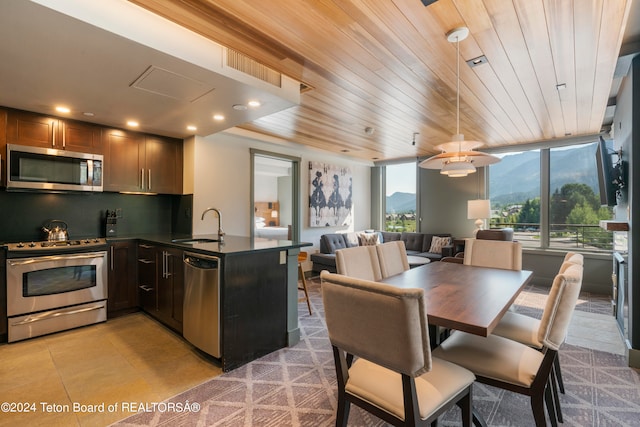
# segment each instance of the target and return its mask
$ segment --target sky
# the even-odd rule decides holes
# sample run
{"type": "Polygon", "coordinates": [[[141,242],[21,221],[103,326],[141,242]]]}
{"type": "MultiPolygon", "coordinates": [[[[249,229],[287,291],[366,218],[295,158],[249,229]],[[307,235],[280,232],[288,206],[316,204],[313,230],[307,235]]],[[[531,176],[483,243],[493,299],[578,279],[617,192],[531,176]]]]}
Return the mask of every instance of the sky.
{"type": "Polygon", "coordinates": [[[412,193],[416,195],[416,163],[405,163],[407,164],[390,165],[386,166],[386,196],[390,196],[396,192],[412,193]]]}

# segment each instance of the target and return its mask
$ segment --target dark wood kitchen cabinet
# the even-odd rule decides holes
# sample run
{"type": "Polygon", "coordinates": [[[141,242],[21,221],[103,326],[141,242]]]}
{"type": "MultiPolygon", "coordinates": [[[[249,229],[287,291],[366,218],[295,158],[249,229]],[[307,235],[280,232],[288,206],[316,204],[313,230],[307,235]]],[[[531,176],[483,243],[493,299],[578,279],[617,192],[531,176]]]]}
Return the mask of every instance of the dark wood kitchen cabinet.
{"type": "Polygon", "coordinates": [[[182,257],[184,251],[174,248],[141,243],[138,246],[138,280],[140,296],[140,302],[142,309],[170,328],[178,332],[182,332],[184,282],[184,271],[182,257]]]}
{"type": "Polygon", "coordinates": [[[0,343],[7,342],[8,338],[8,326],[7,301],[6,278],[6,263],[5,265],[6,252],[4,248],[0,248],[0,343]]]}
{"type": "Polygon", "coordinates": [[[103,154],[100,127],[92,124],[24,111],[9,109],[7,119],[7,143],[65,150],[77,152],[103,154]]]}
{"type": "Polygon", "coordinates": [[[8,113],[6,108],[0,108],[0,186],[5,186],[6,172],[5,174],[7,164],[6,159],[6,137],[7,115],[8,113]]]}
{"type": "Polygon", "coordinates": [[[145,134],[117,129],[103,129],[103,143],[105,148],[104,191],[124,191],[148,193],[173,194],[182,194],[182,173],[183,153],[182,140],[145,134]]]}
{"type": "Polygon", "coordinates": [[[159,320],[173,329],[181,333],[182,332],[183,312],[184,290],[184,284],[183,251],[178,249],[161,247],[160,249],[158,266],[160,269],[157,274],[158,280],[158,304],[157,313],[159,320]]]}
{"type": "Polygon", "coordinates": [[[139,303],[141,308],[145,311],[152,314],[156,311],[157,305],[157,287],[156,264],[156,249],[154,245],[138,244],[137,253],[138,281],[139,303]]]}
{"type": "Polygon", "coordinates": [[[137,246],[136,242],[131,240],[110,243],[108,250],[108,302],[107,306],[109,319],[114,317],[132,312],[137,311],[139,306],[138,299],[137,270],[137,258],[136,254],[137,246]]]}

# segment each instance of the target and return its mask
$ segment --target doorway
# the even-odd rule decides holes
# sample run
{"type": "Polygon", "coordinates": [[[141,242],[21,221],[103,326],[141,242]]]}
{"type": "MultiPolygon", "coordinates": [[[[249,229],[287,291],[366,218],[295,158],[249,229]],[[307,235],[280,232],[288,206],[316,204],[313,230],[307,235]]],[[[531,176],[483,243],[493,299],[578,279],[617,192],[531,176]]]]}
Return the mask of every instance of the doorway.
{"type": "Polygon", "coordinates": [[[252,186],[251,191],[252,209],[250,233],[252,238],[262,238],[282,240],[299,240],[300,211],[299,206],[299,172],[300,158],[251,149],[252,175],[252,186]]]}

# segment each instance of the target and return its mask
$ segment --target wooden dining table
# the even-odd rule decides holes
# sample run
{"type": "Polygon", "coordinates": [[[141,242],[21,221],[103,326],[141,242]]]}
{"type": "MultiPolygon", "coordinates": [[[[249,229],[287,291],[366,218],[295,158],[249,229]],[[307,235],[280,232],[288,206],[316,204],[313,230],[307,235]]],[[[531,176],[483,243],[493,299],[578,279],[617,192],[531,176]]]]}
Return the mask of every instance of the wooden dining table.
{"type": "Polygon", "coordinates": [[[518,271],[474,266],[444,262],[433,262],[426,265],[413,268],[402,273],[382,279],[380,282],[402,288],[422,288],[425,293],[427,315],[429,324],[449,329],[458,330],[482,336],[488,336],[493,330],[519,294],[532,277],[532,272],[525,270],[518,271]]]}

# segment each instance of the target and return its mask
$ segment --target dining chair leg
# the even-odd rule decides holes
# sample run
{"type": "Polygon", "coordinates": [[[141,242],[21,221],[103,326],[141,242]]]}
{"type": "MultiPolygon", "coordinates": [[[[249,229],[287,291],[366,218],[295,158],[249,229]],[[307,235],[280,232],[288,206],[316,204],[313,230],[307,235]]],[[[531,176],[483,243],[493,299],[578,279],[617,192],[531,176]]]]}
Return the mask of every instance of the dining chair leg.
{"type": "Polygon", "coordinates": [[[553,368],[556,374],[557,381],[559,390],[563,394],[565,394],[565,390],[561,373],[559,358],[558,356],[554,361],[554,366],[553,368]]]}
{"type": "Polygon", "coordinates": [[[302,268],[302,264],[298,262],[298,273],[299,279],[302,283],[302,287],[298,286],[298,290],[302,290],[304,293],[304,298],[299,298],[299,302],[306,301],[306,302],[308,309],[310,315],[312,315],[312,309],[311,309],[309,297],[304,272],[302,268]]]}
{"type": "MultiPolygon", "coordinates": [[[[557,427],[558,425],[557,417],[555,409],[555,404],[551,389],[551,385],[549,383],[545,386],[544,395],[544,399],[549,417],[552,427],[557,427]]],[[[542,411],[542,415],[544,418],[544,408],[542,411]]],[[[535,412],[536,410],[534,407],[534,417],[536,416],[535,412]]],[[[542,425],[546,426],[546,422],[542,425]]],[[[536,418],[536,423],[538,421],[536,418]]],[[[551,380],[551,378],[548,379],[551,380]]]]}
{"type": "MultiPolygon", "coordinates": [[[[531,406],[533,413],[536,427],[546,427],[545,406],[545,397],[546,393],[544,390],[540,393],[535,393],[531,395],[531,406]]],[[[549,417],[553,419],[556,417],[549,417]]]]}
{"type": "Polygon", "coordinates": [[[554,404],[557,418],[558,422],[563,423],[563,417],[561,408],[560,403],[558,390],[557,383],[557,376],[556,372],[552,368],[551,375],[550,384],[552,388],[552,393],[554,400],[554,404]]]}
{"type": "Polygon", "coordinates": [[[484,419],[477,411],[478,410],[473,407],[472,408],[472,421],[474,426],[479,427],[487,427],[486,421],[484,419]]]}

